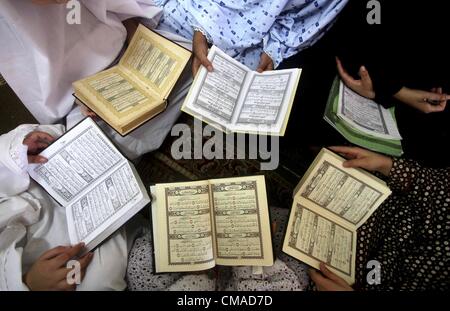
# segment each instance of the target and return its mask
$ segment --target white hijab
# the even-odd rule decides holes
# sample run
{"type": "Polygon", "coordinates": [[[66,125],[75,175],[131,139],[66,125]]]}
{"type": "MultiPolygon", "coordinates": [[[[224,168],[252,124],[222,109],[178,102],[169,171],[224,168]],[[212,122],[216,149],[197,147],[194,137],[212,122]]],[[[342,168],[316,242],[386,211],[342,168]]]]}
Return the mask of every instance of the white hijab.
{"type": "Polygon", "coordinates": [[[81,0],[81,24],[70,25],[65,19],[70,11],[65,5],[35,5],[29,0],[1,0],[0,5],[0,72],[24,104],[41,124],[50,124],[58,122],[67,115],[73,106],[72,87],[73,82],[102,70],[109,65],[120,53],[126,38],[126,30],[121,22],[131,17],[144,17],[153,21],[156,27],[161,15],[161,9],[154,5],[152,0],[81,0]]]}

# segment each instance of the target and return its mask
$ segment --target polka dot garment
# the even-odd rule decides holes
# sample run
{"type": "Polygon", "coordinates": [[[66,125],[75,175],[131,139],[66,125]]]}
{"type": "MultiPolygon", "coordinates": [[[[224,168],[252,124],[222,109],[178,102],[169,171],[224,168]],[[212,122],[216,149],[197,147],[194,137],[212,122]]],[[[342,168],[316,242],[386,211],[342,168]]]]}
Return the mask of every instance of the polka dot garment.
{"type": "Polygon", "coordinates": [[[450,169],[433,169],[423,168],[413,161],[399,159],[394,161],[389,180],[389,185],[393,191],[393,195],[386,201],[358,231],[357,278],[356,288],[371,290],[450,290],[450,279],[450,243],[449,239],[450,223],[449,205],[450,201],[449,181],[450,169]],[[377,260],[381,265],[381,285],[369,285],[366,279],[366,275],[369,270],[365,267],[370,260],[377,260]]]}

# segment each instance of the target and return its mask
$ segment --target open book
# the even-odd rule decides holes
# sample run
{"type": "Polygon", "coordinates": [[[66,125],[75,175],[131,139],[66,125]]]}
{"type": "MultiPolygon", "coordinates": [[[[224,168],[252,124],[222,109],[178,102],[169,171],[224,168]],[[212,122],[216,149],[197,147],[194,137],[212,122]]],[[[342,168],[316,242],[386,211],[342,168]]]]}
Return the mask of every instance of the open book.
{"type": "Polygon", "coordinates": [[[263,176],[257,176],[203,181],[166,184],[158,184],[150,189],[153,197],[152,204],[152,216],[156,272],[166,272],[197,271],[209,269],[216,265],[226,265],[271,266],[273,262],[273,255],[268,207],[266,196],[265,181],[263,176]]]}
{"type": "Polygon", "coordinates": [[[48,163],[30,165],[28,169],[30,176],[44,188],[57,202],[65,208],[70,241],[73,245],[82,242],[86,244],[85,248],[89,252],[119,228],[140,210],[150,202],[148,194],[134,167],[115,147],[103,133],[92,119],[86,118],[43,151],[41,155],[48,159],[48,163]]]}
{"type": "Polygon", "coordinates": [[[372,214],[385,199],[392,193],[383,181],[362,170],[343,167],[344,159],[330,151],[326,149],[322,149],[294,191],[294,200],[290,215],[283,247],[284,252],[318,269],[320,262],[324,262],[331,270],[351,284],[355,281],[357,230],[372,214]]]}
{"type": "Polygon", "coordinates": [[[74,83],[75,95],[78,103],[86,105],[120,134],[124,136],[164,110],[167,105],[167,98],[178,80],[191,56],[191,52],[143,26],[140,24],[127,50],[118,65],[94,75],[74,83]]]}
{"type": "Polygon", "coordinates": [[[398,130],[395,118],[394,108],[386,109],[374,101],[361,96],[346,87],[340,79],[336,78],[331,89],[324,117],[325,120],[350,142],[359,146],[378,152],[394,156],[401,156],[403,153],[401,142],[402,138],[398,130]]]}
{"type": "Polygon", "coordinates": [[[213,65],[213,72],[208,72],[205,67],[201,66],[182,108],[183,111],[212,125],[227,133],[235,132],[283,136],[284,135],[301,73],[301,69],[292,69],[269,71],[261,73],[251,70],[226,54],[215,46],[212,46],[207,57],[213,65]]]}

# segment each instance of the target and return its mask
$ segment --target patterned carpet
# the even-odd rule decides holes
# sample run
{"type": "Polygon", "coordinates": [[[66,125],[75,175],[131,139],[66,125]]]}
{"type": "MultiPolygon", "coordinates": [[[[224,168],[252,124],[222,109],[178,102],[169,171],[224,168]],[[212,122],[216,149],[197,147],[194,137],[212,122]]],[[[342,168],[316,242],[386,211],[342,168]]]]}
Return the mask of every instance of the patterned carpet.
{"type": "MultiPolygon", "coordinates": [[[[258,175],[265,175],[269,204],[275,206],[289,208],[292,203],[292,193],[300,178],[309,165],[312,156],[307,151],[297,150],[294,156],[293,150],[285,151],[281,148],[280,160],[281,162],[277,169],[272,171],[260,171],[260,161],[256,160],[208,160],[204,159],[200,160],[174,160],[171,155],[171,149],[172,143],[179,137],[173,137],[169,136],[161,148],[157,151],[143,156],[137,164],[137,168],[144,182],[147,186],[157,183],[202,180],[218,178],[258,175]]],[[[186,123],[193,129],[193,118],[187,115],[183,115],[178,123],[186,123]]],[[[209,138],[204,138],[205,141],[209,138]]]]}

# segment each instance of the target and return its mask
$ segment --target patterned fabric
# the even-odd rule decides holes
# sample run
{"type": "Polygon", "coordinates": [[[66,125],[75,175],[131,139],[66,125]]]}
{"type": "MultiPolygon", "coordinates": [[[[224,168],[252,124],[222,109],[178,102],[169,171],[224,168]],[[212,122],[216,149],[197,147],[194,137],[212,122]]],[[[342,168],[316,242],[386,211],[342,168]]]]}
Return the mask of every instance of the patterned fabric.
{"type": "Polygon", "coordinates": [[[168,273],[154,274],[153,269],[153,245],[150,231],[137,239],[130,253],[127,274],[127,281],[129,290],[136,291],[142,291],[181,290],[185,291],[216,290],[224,291],[228,290],[235,291],[272,291],[303,290],[309,285],[309,278],[307,274],[307,266],[281,252],[286,222],[290,210],[277,208],[270,208],[271,218],[276,224],[276,231],[273,237],[276,260],[273,266],[263,268],[263,274],[254,274],[251,267],[231,267],[219,266],[206,272],[190,273],[168,273]]]}
{"type": "Polygon", "coordinates": [[[449,212],[450,196],[449,184],[450,180],[450,169],[433,169],[423,168],[413,161],[398,159],[394,161],[389,181],[389,187],[393,190],[393,194],[372,216],[358,231],[357,284],[358,288],[373,290],[450,290],[450,241],[449,237],[450,227],[450,216],[449,212]],[[381,285],[368,285],[366,279],[366,264],[371,260],[377,260],[381,265],[381,285]]]}
{"type": "Polygon", "coordinates": [[[160,22],[159,28],[174,32],[191,40],[194,30],[200,30],[207,38],[210,43],[216,45],[228,54],[252,69],[256,69],[262,52],[266,52],[274,62],[275,68],[285,59],[314,44],[332,24],[336,17],[344,7],[348,0],[281,0],[277,1],[267,0],[158,0],[157,5],[164,7],[164,15],[160,22]]]}

